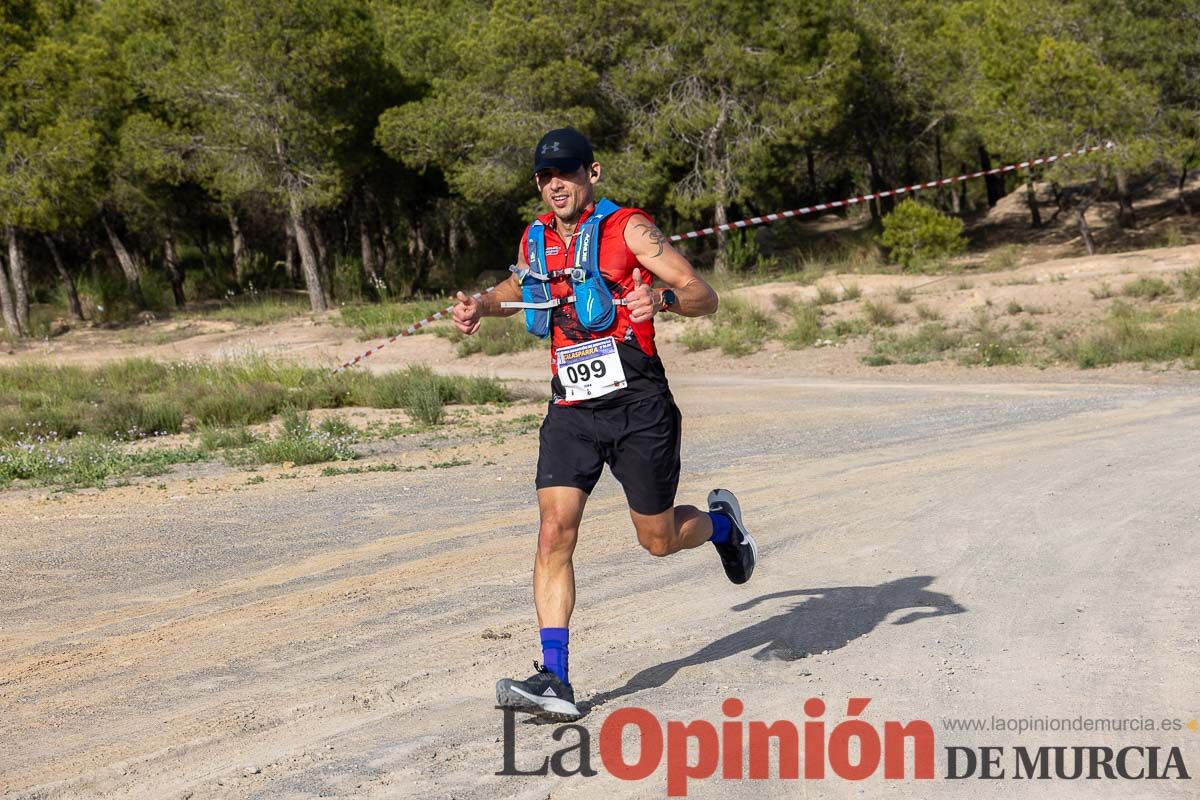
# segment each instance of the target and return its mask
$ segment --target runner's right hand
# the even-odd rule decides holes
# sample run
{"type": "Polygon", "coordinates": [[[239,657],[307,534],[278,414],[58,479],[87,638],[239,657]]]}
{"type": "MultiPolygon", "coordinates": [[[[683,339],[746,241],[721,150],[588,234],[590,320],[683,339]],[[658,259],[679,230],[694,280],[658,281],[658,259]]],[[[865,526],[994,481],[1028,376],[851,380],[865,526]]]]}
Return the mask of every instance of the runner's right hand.
{"type": "Polygon", "coordinates": [[[457,302],[452,309],[452,319],[460,331],[468,335],[475,334],[481,325],[482,309],[477,299],[468,296],[460,290],[457,294],[457,302]]]}

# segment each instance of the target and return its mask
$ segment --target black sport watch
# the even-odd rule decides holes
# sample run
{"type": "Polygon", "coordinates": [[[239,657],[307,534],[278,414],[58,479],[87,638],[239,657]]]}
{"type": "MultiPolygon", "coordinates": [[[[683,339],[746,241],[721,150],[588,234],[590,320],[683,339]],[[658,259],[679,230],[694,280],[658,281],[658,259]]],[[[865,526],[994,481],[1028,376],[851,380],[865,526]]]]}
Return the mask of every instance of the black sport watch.
{"type": "Polygon", "coordinates": [[[664,289],[661,293],[662,306],[661,311],[665,312],[673,308],[677,302],[677,298],[675,292],[671,289],[664,289]]]}

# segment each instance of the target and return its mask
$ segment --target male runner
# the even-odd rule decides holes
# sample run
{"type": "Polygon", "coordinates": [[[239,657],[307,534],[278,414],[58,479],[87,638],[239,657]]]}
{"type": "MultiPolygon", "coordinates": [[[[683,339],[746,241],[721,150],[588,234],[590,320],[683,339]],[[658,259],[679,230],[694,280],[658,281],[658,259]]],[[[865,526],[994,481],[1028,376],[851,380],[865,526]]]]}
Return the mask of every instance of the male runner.
{"type": "MultiPolygon", "coordinates": [[[[533,586],[544,664],[526,681],[502,679],[497,684],[498,705],[565,722],[581,717],[568,676],[568,624],[576,601],[572,557],[586,501],[606,462],[624,490],[640,545],[657,557],[713,542],[731,582],[746,583],[755,567],[758,547],[742,523],[740,507],[733,493],[719,488],[708,495],[708,511],[674,503],[680,470],[681,413],[675,406],[654,341],[653,316],[664,311],[694,317],[714,313],[719,298],[642,210],[600,205],[610,212],[589,236],[586,221],[596,210],[595,187],[602,173],[587,139],[572,127],[549,131],[534,152],[533,179],[549,211],[538,219],[545,228],[533,239],[527,226],[518,253],[518,269],[529,270],[531,243],[542,241],[542,262],[549,276],[550,318],[552,397],[541,431],[536,483],[541,522],[533,574],[533,586]],[[590,330],[581,322],[570,267],[579,268],[591,241],[598,241],[598,264],[605,283],[616,301],[616,318],[606,330],[590,330]],[[655,276],[669,287],[661,291],[650,287],[655,276]]],[[[467,335],[477,332],[482,316],[508,316],[522,300],[521,278],[517,274],[477,300],[460,292],[452,315],[457,328],[467,335]]]]}

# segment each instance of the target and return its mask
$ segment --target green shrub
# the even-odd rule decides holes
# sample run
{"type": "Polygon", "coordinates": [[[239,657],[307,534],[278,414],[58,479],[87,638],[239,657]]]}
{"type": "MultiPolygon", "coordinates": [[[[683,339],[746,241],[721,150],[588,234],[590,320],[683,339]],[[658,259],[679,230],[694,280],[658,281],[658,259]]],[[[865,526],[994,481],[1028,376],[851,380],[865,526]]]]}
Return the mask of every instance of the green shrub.
{"type": "Polygon", "coordinates": [[[820,310],[816,305],[808,304],[802,304],[794,307],[791,311],[791,325],[782,337],[787,347],[795,349],[812,345],[820,337],[820,310]]]}
{"type": "Polygon", "coordinates": [[[869,329],[869,325],[866,320],[859,318],[848,320],[839,320],[834,323],[833,328],[833,332],[836,336],[841,337],[865,334],[869,329]]]}
{"type": "Polygon", "coordinates": [[[753,229],[742,229],[729,232],[726,241],[726,255],[731,270],[735,272],[744,272],[758,266],[760,256],[757,239],[757,231],[753,229]]]}
{"type": "Polygon", "coordinates": [[[376,376],[359,373],[352,386],[351,393],[352,404],[383,408],[403,408],[416,418],[428,424],[437,424],[430,419],[441,420],[441,406],[457,403],[468,404],[482,404],[503,402],[509,399],[509,393],[502,383],[492,378],[436,375],[428,366],[414,365],[404,370],[376,376]]]}
{"type": "Polygon", "coordinates": [[[247,326],[259,326],[282,321],[310,313],[311,307],[307,297],[292,293],[254,293],[235,296],[220,306],[189,312],[188,315],[208,320],[224,321],[247,326]]]}
{"type": "Polygon", "coordinates": [[[434,382],[445,403],[488,404],[509,400],[507,388],[496,379],[435,375],[426,367],[377,376],[363,371],[345,371],[333,376],[328,370],[253,357],[234,362],[206,363],[161,363],[143,359],[122,360],[91,369],[70,366],[58,367],[33,363],[0,367],[0,441],[13,441],[29,430],[72,436],[81,433],[126,439],[181,431],[186,415],[209,428],[247,425],[266,421],[287,409],[335,408],[353,404],[384,408],[407,408],[413,382],[434,382]]]}
{"type": "Polygon", "coordinates": [[[523,351],[545,346],[543,341],[530,334],[525,327],[523,312],[511,317],[484,319],[478,331],[474,335],[466,336],[450,325],[434,329],[437,334],[457,344],[457,356],[464,357],[477,353],[491,356],[523,351]]]}
{"type": "Polygon", "coordinates": [[[78,276],[75,281],[77,290],[85,317],[100,324],[125,322],[131,318],[137,309],[123,275],[107,270],[100,270],[78,276]]]}
{"type": "Polygon", "coordinates": [[[964,347],[969,348],[960,360],[964,364],[971,365],[990,366],[1020,363],[1023,357],[1019,341],[1009,335],[1005,326],[996,324],[986,312],[980,311],[973,326],[964,336],[962,342],[964,347]]]}
{"type": "Polygon", "coordinates": [[[1152,314],[1141,312],[1129,305],[1118,301],[1112,306],[1101,330],[1060,344],[1059,354],[1074,361],[1081,368],[1090,368],[1128,361],[1160,361],[1176,359],[1191,359],[1193,364],[1200,365],[1200,311],[1192,310],[1180,311],[1163,320],[1152,314]]]}
{"type": "Polygon", "coordinates": [[[1200,267],[1181,273],[1179,277],[1179,287],[1186,300],[1194,300],[1200,297],[1200,267]]]}
{"type": "Polygon", "coordinates": [[[305,405],[299,395],[291,398],[285,387],[259,380],[240,384],[212,384],[193,387],[179,387],[180,402],[188,402],[191,414],[201,423],[218,426],[251,424],[266,421],[284,407],[294,405],[305,405]],[[191,396],[187,401],[184,396],[191,396]],[[294,399],[295,403],[288,401],[294,399]]]}
{"type": "Polygon", "coordinates": [[[1153,300],[1173,294],[1173,290],[1166,282],[1159,278],[1140,277],[1122,287],[1121,291],[1124,296],[1153,300]]]}
{"type": "Polygon", "coordinates": [[[175,307],[173,291],[165,274],[154,270],[143,270],[139,283],[146,308],[156,311],[165,311],[175,307]]]}
{"type": "Polygon", "coordinates": [[[724,354],[736,356],[748,355],[760,349],[776,328],[775,322],[768,314],[752,304],[736,298],[730,298],[721,302],[717,312],[706,323],[692,323],[680,338],[680,342],[691,352],[719,347],[724,354]]]}
{"type": "Polygon", "coordinates": [[[883,221],[882,244],[888,249],[890,257],[905,269],[921,270],[965,251],[966,243],[963,237],[963,224],[961,220],[947,215],[910,197],[898,205],[883,221]]]}
{"type": "Polygon", "coordinates": [[[197,431],[200,443],[201,450],[207,453],[248,446],[254,442],[256,438],[246,426],[218,427],[203,424],[197,431]]]}
{"type": "Polygon", "coordinates": [[[359,258],[344,256],[335,256],[333,267],[331,271],[332,295],[339,303],[352,302],[361,302],[364,295],[365,271],[359,258]]]}
{"type": "Polygon", "coordinates": [[[359,432],[354,426],[340,417],[336,416],[330,416],[323,420],[318,426],[318,430],[332,436],[341,437],[354,441],[358,439],[359,432]]]}
{"type": "Polygon", "coordinates": [[[899,317],[895,309],[891,306],[883,302],[866,301],[863,305],[863,311],[868,321],[871,325],[882,326],[893,326],[899,321],[899,317]]]}
{"type": "Polygon", "coordinates": [[[235,463],[279,463],[290,462],[299,465],[338,460],[351,460],[356,457],[349,438],[330,434],[320,430],[313,431],[307,414],[288,409],[283,415],[281,428],[274,438],[256,441],[245,451],[230,458],[235,463]]]}
{"type": "Polygon", "coordinates": [[[817,289],[817,297],[815,302],[819,305],[835,304],[841,299],[838,293],[835,289],[825,286],[819,286],[817,289]]]}
{"type": "MultiPolygon", "coordinates": [[[[401,303],[373,303],[349,305],[341,307],[337,316],[332,318],[334,324],[356,328],[360,339],[374,339],[394,336],[404,331],[415,322],[430,316],[448,306],[450,302],[446,297],[427,300],[418,300],[401,303]]],[[[454,330],[450,321],[439,321],[431,330],[438,333],[454,330]]],[[[427,330],[422,328],[417,335],[427,330]]]]}
{"type": "Polygon", "coordinates": [[[444,416],[445,402],[436,383],[432,381],[420,381],[409,387],[405,409],[412,419],[429,426],[439,425],[444,416]]]}
{"type": "MultiPolygon", "coordinates": [[[[785,268],[799,283],[811,283],[828,273],[849,274],[875,273],[886,270],[887,266],[877,239],[868,228],[841,231],[837,236],[825,237],[804,237],[782,255],[785,268]]],[[[785,242],[790,235],[781,228],[778,241],[785,242]]]]}
{"type": "Polygon", "coordinates": [[[919,318],[924,321],[935,321],[939,320],[943,317],[940,312],[933,308],[924,304],[917,304],[915,309],[919,318]]]}
{"type": "Polygon", "coordinates": [[[922,326],[915,334],[904,336],[891,334],[875,343],[872,355],[873,361],[863,361],[869,366],[879,366],[899,362],[907,364],[919,364],[942,358],[948,353],[960,347],[962,342],[962,334],[947,328],[942,323],[931,323],[922,326]]]}
{"type": "Polygon", "coordinates": [[[1188,244],[1187,238],[1179,224],[1173,221],[1165,226],[1161,234],[1161,246],[1168,247],[1181,247],[1188,244]]]}
{"type": "Polygon", "coordinates": [[[125,474],[133,467],[133,459],[122,451],[117,443],[88,436],[65,440],[60,437],[36,435],[22,438],[13,444],[0,450],[0,486],[6,486],[15,480],[28,480],[36,484],[56,483],[67,486],[103,486],[108,478],[125,474]]]}
{"type": "MultiPolygon", "coordinates": [[[[990,271],[1005,271],[1015,268],[1020,263],[1020,250],[1018,246],[1010,244],[995,249],[988,253],[984,267],[990,271]]],[[[1017,279],[1019,281],[1009,282],[1016,284],[1037,282],[1017,279]]]]}

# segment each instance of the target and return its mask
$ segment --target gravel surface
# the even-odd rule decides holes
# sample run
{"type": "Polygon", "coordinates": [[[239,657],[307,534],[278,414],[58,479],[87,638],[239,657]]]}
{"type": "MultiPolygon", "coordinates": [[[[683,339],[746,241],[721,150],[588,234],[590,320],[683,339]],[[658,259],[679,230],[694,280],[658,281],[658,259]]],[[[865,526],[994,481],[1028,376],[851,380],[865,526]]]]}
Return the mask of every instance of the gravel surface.
{"type": "MultiPolygon", "coordinates": [[[[1196,797],[1192,781],[947,781],[944,748],[955,745],[1179,745],[1190,773],[1200,772],[1200,733],[966,733],[945,731],[941,720],[958,717],[1196,717],[1199,524],[1200,412],[1194,376],[1106,383],[1054,375],[1000,383],[986,370],[953,380],[735,376],[716,379],[684,369],[673,384],[686,421],[681,502],[698,502],[717,484],[735,489],[760,544],[761,565],[749,585],[729,585],[711,548],[655,559],[638,549],[619,488],[606,474],[589,504],[577,557],[579,601],[572,627],[572,678],[585,705],[596,777],[502,777],[501,716],[491,706],[495,678],[527,675],[538,652],[529,581],[537,518],[532,485],[536,432],[498,446],[485,438],[454,446],[473,463],[445,469],[319,477],[319,467],[249,486],[228,475],[51,498],[28,492],[0,498],[0,796],[16,798],[663,797],[666,767],[642,781],[619,781],[600,766],[599,730],[613,710],[638,705],[665,719],[721,721],[724,698],[741,698],[747,720],[804,722],[804,699],[824,698],[828,729],[843,719],[847,698],[870,697],[867,721],[928,719],[938,739],[936,781],[782,781],[692,780],[691,797],[730,797],[1196,797]]],[[[560,748],[549,726],[520,724],[516,736],[524,768],[560,748]]]]}

